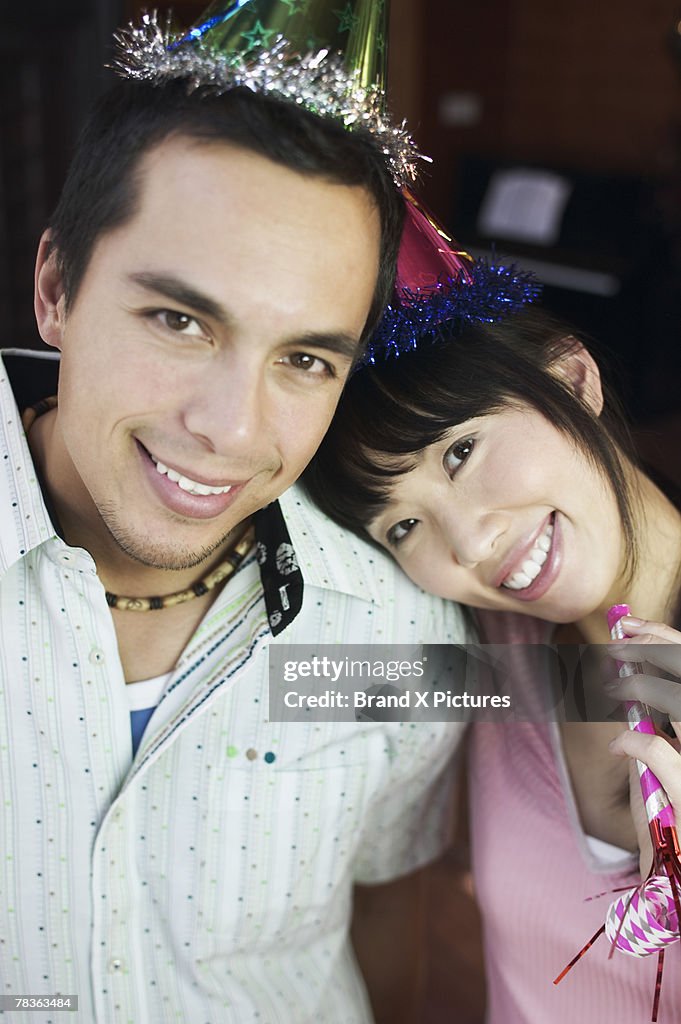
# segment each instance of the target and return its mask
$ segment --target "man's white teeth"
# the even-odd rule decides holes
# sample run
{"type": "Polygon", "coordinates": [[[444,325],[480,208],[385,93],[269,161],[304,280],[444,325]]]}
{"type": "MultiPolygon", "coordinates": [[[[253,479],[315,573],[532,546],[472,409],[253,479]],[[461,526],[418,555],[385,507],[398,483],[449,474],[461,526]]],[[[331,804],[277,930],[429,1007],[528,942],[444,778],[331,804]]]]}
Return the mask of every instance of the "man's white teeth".
{"type": "Polygon", "coordinates": [[[550,522],[541,535],[536,539],[530,552],[522,564],[520,569],[512,573],[504,580],[502,585],[506,588],[514,590],[519,590],[527,588],[537,578],[547,558],[551,546],[553,531],[553,526],[550,522]]]}
{"type": "Polygon", "coordinates": [[[153,456],[150,456],[157,470],[162,475],[167,475],[170,480],[174,482],[182,489],[192,494],[198,495],[227,494],[231,489],[231,485],[220,487],[213,487],[192,480],[163,464],[153,456]]]}

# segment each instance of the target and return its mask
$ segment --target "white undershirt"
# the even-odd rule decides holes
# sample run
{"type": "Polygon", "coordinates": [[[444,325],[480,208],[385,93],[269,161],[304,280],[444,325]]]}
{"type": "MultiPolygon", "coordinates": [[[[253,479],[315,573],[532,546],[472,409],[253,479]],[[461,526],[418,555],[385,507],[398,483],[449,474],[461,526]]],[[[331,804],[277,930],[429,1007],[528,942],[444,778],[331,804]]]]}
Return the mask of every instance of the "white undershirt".
{"type": "Polygon", "coordinates": [[[156,677],[126,685],[126,694],[130,711],[145,710],[154,707],[158,704],[162,694],[170,678],[171,672],[156,677]]]}

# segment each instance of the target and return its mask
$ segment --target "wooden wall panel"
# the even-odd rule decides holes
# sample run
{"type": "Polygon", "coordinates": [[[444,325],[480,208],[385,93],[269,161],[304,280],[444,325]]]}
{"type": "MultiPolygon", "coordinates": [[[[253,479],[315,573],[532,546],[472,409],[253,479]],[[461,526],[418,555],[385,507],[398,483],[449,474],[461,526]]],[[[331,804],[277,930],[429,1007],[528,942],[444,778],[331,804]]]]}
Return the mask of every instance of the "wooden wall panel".
{"type": "Polygon", "coordinates": [[[672,59],[669,37],[681,14],[678,0],[575,0],[567,7],[538,0],[484,0],[472,5],[456,0],[426,0],[421,6],[425,23],[423,132],[421,142],[439,159],[426,190],[435,206],[447,205],[458,158],[462,153],[475,151],[604,170],[654,174],[663,164],[681,117],[681,63],[672,59]],[[475,92],[482,98],[483,114],[479,124],[466,128],[445,127],[436,116],[441,96],[451,91],[475,92]]]}
{"type": "Polygon", "coordinates": [[[514,0],[509,23],[505,141],[509,148],[544,154],[549,150],[559,158],[578,159],[579,163],[644,171],[655,169],[658,151],[679,108],[679,79],[665,42],[674,20],[676,4],[665,0],[643,3],[638,0],[620,0],[594,4],[592,0],[573,0],[569,9],[535,0],[514,0]]]}

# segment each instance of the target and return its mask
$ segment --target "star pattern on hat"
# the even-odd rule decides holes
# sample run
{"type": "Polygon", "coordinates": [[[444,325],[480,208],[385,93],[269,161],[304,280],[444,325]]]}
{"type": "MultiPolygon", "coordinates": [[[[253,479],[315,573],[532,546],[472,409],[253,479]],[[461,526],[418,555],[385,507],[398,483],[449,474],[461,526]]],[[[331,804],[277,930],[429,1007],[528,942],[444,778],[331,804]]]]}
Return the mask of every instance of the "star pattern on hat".
{"type": "Polygon", "coordinates": [[[160,86],[183,80],[190,90],[213,95],[241,88],[296,105],[326,119],[335,120],[349,131],[364,130],[374,135],[395,183],[399,188],[416,179],[419,160],[423,159],[403,122],[394,123],[385,104],[384,71],[387,37],[386,22],[388,3],[373,0],[339,0],[335,11],[323,0],[215,0],[189,31],[177,31],[154,11],[142,15],[138,25],[132,24],[115,34],[116,51],[113,69],[124,78],[160,86]],[[377,49],[377,35],[383,36],[383,44],[377,49]]]}
{"type": "Polygon", "coordinates": [[[282,4],[289,8],[289,14],[292,16],[296,14],[307,14],[310,2],[310,0],[279,0],[282,4]]]}
{"type": "Polygon", "coordinates": [[[348,2],[343,10],[334,10],[333,13],[338,17],[339,23],[339,32],[348,32],[356,29],[359,22],[359,17],[354,12],[352,4],[348,2]]]}
{"type": "Polygon", "coordinates": [[[270,45],[270,39],[275,33],[275,29],[267,29],[258,18],[252,29],[247,32],[242,32],[242,37],[248,44],[248,48],[251,50],[259,48],[267,49],[270,45]]]}

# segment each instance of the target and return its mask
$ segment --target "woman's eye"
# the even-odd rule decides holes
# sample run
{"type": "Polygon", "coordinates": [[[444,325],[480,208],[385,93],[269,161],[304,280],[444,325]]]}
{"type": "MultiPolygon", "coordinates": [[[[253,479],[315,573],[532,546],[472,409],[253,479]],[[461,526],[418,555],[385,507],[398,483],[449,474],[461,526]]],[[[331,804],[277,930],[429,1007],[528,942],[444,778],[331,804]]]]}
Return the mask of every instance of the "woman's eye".
{"type": "Polygon", "coordinates": [[[386,536],[389,544],[394,547],[398,546],[401,542],[412,530],[419,520],[415,519],[407,519],[399,522],[391,527],[388,531],[386,536]]]}
{"type": "Polygon", "coordinates": [[[155,317],[159,320],[162,325],[171,331],[185,336],[207,338],[206,332],[200,323],[193,317],[188,314],[172,310],[160,310],[155,313],[155,317]]]}
{"type": "Polygon", "coordinates": [[[467,439],[458,441],[451,445],[443,457],[443,465],[449,476],[453,476],[454,474],[471,453],[475,443],[471,437],[467,439]]]}
{"type": "Polygon", "coordinates": [[[284,357],[283,361],[286,362],[294,368],[312,376],[335,376],[335,371],[329,363],[320,358],[304,352],[300,352],[284,357]]]}

